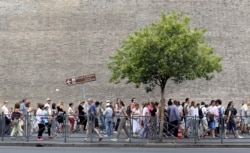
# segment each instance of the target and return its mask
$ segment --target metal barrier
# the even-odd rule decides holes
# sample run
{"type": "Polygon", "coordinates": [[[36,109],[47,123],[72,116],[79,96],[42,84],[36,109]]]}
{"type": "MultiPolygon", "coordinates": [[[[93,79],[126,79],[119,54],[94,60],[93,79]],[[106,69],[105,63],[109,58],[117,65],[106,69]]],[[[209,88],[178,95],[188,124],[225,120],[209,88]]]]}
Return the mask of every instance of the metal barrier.
{"type": "MultiPolygon", "coordinates": [[[[201,137],[201,133],[203,130],[201,126],[200,121],[198,117],[189,117],[191,123],[186,122],[184,121],[179,122],[177,126],[173,125],[164,118],[164,126],[163,130],[164,136],[163,142],[188,143],[198,144],[201,143],[221,143],[248,142],[250,135],[245,135],[245,139],[232,139],[232,132],[230,135],[230,139],[226,138],[224,134],[225,134],[226,124],[223,117],[219,119],[219,123],[217,137],[213,138],[210,136],[205,136],[201,137]],[[168,130],[171,125],[174,130],[181,128],[181,133],[182,137],[176,137],[173,132],[168,130]],[[189,138],[184,138],[184,134],[185,128],[187,123],[189,124],[189,129],[187,132],[189,138]]],[[[160,119],[156,117],[152,118],[145,117],[140,115],[139,118],[132,117],[126,120],[126,127],[129,132],[129,143],[136,143],[155,142],[159,142],[159,123],[160,119]],[[134,121],[139,121],[140,131],[136,131],[132,128],[138,123],[134,121]],[[140,133],[143,129],[146,135],[141,135],[144,133],[140,133]]],[[[51,126],[51,134],[57,134],[52,141],[60,141],[65,143],[70,142],[79,142],[83,141],[86,136],[86,131],[81,131],[80,127],[82,123],[78,122],[77,127],[72,133],[69,133],[68,125],[70,124],[68,118],[69,116],[65,113],[63,121],[62,133],[58,133],[58,125],[57,121],[51,121],[56,123],[56,128],[52,130],[51,126]]],[[[27,116],[23,121],[22,129],[24,130],[22,136],[15,136],[15,138],[19,138],[20,140],[28,142],[33,141],[37,141],[37,135],[38,131],[35,126],[34,116],[27,116]]],[[[1,141],[11,141],[12,137],[5,131],[8,131],[6,123],[5,115],[1,113],[0,120],[0,125],[1,141]]],[[[85,120],[81,120],[82,122],[87,120],[87,127],[89,131],[89,138],[91,143],[98,142],[98,135],[93,132],[94,127],[100,129],[94,124],[88,124],[96,121],[89,121],[89,116],[84,116],[85,120]]],[[[117,134],[113,132],[113,134],[109,136],[105,137],[107,133],[101,133],[103,137],[103,141],[110,142],[112,138],[116,138],[117,134]]],[[[125,142],[121,140],[125,140],[127,137],[124,131],[122,131],[119,136],[120,141],[117,142],[125,142]]],[[[44,137],[48,136],[47,131],[43,135],[44,137]]],[[[103,125],[100,121],[98,116],[98,123],[103,125]]],[[[114,130],[114,127],[112,123],[112,130],[114,130]]],[[[49,127],[44,127],[47,129],[49,127]]]]}

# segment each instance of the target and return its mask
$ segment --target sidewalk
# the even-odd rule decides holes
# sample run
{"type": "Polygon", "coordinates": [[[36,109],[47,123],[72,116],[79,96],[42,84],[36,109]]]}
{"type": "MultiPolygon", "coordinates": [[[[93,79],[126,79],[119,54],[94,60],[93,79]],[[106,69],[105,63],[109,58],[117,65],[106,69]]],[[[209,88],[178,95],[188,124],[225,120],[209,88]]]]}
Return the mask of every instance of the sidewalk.
{"type": "Polygon", "coordinates": [[[47,147],[115,147],[124,147],[147,148],[250,148],[250,135],[246,135],[244,139],[235,139],[231,137],[230,139],[223,139],[223,143],[221,143],[221,139],[215,139],[209,138],[201,139],[195,143],[195,140],[191,138],[187,139],[175,139],[165,138],[162,143],[156,142],[152,140],[135,138],[132,139],[131,142],[124,142],[125,138],[121,138],[116,142],[111,141],[110,138],[105,138],[99,143],[98,138],[94,137],[92,142],[83,142],[84,135],[77,133],[71,135],[68,137],[62,135],[57,137],[53,139],[46,138],[47,134],[44,134],[44,141],[36,141],[36,135],[31,136],[28,140],[23,140],[19,137],[16,138],[16,140],[11,140],[10,137],[5,137],[0,140],[0,146],[14,146],[47,147]]]}

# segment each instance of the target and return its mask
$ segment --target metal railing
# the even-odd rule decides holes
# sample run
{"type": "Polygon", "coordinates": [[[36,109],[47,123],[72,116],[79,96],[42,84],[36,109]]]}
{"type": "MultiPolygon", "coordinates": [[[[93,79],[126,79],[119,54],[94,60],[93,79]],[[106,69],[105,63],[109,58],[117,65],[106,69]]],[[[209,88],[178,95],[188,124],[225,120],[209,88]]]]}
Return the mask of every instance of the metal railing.
{"type": "MultiPolygon", "coordinates": [[[[164,119],[163,136],[163,142],[167,142],[186,143],[192,143],[196,144],[203,143],[219,143],[248,142],[250,136],[246,135],[243,139],[231,139],[235,137],[231,132],[230,139],[227,139],[224,134],[228,124],[224,122],[224,117],[220,118],[217,117],[218,122],[217,135],[216,139],[211,136],[203,136],[201,137],[203,130],[200,123],[200,119],[197,117],[187,117],[186,120],[179,121],[177,125],[173,125],[172,122],[168,122],[168,120],[165,116],[164,119]],[[186,132],[189,138],[184,138],[185,127],[190,126],[186,132]],[[173,131],[177,129],[179,133],[181,128],[180,136],[176,136],[173,131]],[[172,132],[170,129],[171,126],[172,132]]],[[[131,117],[126,120],[126,127],[129,133],[129,143],[159,142],[160,124],[160,119],[156,117],[148,117],[140,116],[138,117],[131,117]],[[140,130],[136,131],[134,127],[139,125],[140,130]],[[142,131],[143,129],[146,135],[142,135],[142,131]]],[[[20,121],[23,122],[21,126],[23,135],[19,136],[14,135],[10,135],[10,131],[13,130],[13,125],[7,125],[6,117],[3,113],[0,117],[0,125],[1,141],[9,141],[12,137],[19,138],[24,141],[28,142],[32,141],[36,141],[38,131],[42,129],[37,129],[34,116],[27,116],[20,121]]],[[[70,142],[78,142],[82,141],[86,136],[86,131],[81,131],[80,127],[82,123],[78,122],[77,127],[71,132],[69,132],[69,116],[65,113],[63,119],[62,133],[58,133],[59,128],[58,123],[55,119],[50,123],[52,124],[56,123],[56,129],[51,129],[51,134],[57,134],[56,139],[53,139],[53,141],[60,141],[65,143],[70,142]]],[[[89,131],[89,142],[98,142],[98,135],[92,132],[95,127],[100,133],[100,126],[106,123],[102,123],[98,116],[97,120],[99,121],[94,124],[88,124],[96,121],[90,121],[88,116],[84,116],[84,120],[83,121],[87,121],[88,125],[93,125],[87,127],[89,131]],[[99,128],[96,124],[99,123],[99,128]]],[[[101,135],[103,136],[103,140],[110,143],[112,138],[116,138],[117,134],[114,132],[115,126],[113,126],[116,122],[119,116],[115,116],[117,117],[112,118],[112,135],[106,136],[105,130],[101,135]]],[[[126,139],[127,137],[124,131],[122,129],[119,139],[126,139]]],[[[42,136],[47,136],[47,130],[42,136]]],[[[75,120],[79,120],[78,115],[75,120]]],[[[46,125],[45,127],[47,129],[49,128],[46,125]]],[[[239,126],[236,127],[239,128],[239,126]]]]}

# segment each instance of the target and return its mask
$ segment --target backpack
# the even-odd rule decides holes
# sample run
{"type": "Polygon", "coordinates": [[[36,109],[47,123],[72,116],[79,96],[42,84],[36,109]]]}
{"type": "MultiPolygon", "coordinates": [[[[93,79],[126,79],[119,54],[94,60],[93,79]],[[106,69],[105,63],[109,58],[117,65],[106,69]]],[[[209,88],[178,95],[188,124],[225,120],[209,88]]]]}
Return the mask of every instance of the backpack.
{"type": "Polygon", "coordinates": [[[189,105],[185,105],[187,106],[184,106],[183,111],[183,116],[187,116],[188,114],[188,109],[189,105]]]}
{"type": "Polygon", "coordinates": [[[204,115],[202,111],[203,106],[202,108],[201,106],[198,110],[200,120],[201,119],[203,119],[204,115]]]}
{"type": "Polygon", "coordinates": [[[208,114],[208,121],[214,121],[214,114],[208,114]]]}

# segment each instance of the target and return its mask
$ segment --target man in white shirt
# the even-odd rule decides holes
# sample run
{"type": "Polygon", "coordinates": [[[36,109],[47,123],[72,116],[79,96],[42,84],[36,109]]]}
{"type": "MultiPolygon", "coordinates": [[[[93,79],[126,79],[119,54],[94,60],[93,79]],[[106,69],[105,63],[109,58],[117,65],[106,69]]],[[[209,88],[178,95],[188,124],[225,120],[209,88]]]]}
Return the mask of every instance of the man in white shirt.
{"type": "Polygon", "coordinates": [[[10,116],[9,111],[7,107],[8,101],[4,101],[2,108],[1,108],[3,113],[7,116],[6,117],[10,118],[10,116]]]}
{"type": "Polygon", "coordinates": [[[44,107],[48,107],[48,113],[50,116],[52,112],[51,111],[50,102],[51,104],[51,100],[52,99],[48,98],[45,100],[47,101],[45,105],[44,106],[44,107]]]}
{"type": "Polygon", "coordinates": [[[48,117],[48,123],[46,125],[46,133],[48,133],[50,139],[52,138],[51,134],[50,136],[51,130],[52,123],[51,125],[52,113],[50,105],[51,101],[51,100],[52,99],[48,98],[45,100],[47,101],[45,105],[44,104],[44,108],[48,108],[46,109],[47,111],[49,116],[48,117]]]}
{"type": "Polygon", "coordinates": [[[242,106],[240,108],[240,115],[242,124],[241,125],[241,130],[242,134],[247,133],[248,119],[248,109],[247,102],[243,102],[242,106]]]}
{"type": "Polygon", "coordinates": [[[206,117],[207,113],[207,108],[205,106],[205,102],[201,102],[200,108],[202,112],[203,116],[200,120],[200,127],[202,134],[203,138],[205,133],[208,129],[208,122],[206,117]]]}

